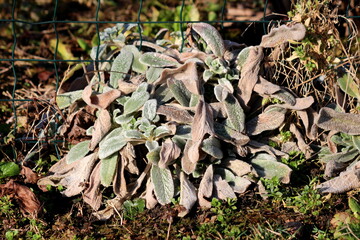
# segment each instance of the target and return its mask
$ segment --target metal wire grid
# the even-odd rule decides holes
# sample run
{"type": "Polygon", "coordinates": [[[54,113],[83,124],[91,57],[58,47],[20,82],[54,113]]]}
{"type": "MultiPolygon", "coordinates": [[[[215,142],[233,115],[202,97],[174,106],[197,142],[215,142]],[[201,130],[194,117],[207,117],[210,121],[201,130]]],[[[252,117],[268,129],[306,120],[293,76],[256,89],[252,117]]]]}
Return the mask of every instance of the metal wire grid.
{"type": "MultiPolygon", "coordinates": [[[[95,20],[91,21],[81,21],[57,20],[57,13],[59,5],[59,0],[54,0],[54,11],[51,21],[44,21],[34,22],[15,19],[15,9],[16,11],[17,0],[12,0],[11,19],[0,19],[0,23],[11,23],[11,26],[13,41],[11,52],[11,58],[4,58],[0,57],[0,62],[10,62],[14,79],[14,83],[11,95],[11,99],[0,99],[0,102],[11,102],[14,118],[13,131],[16,137],[18,118],[16,111],[18,107],[17,102],[25,102],[36,101],[33,99],[16,99],[15,94],[18,84],[18,79],[15,62],[40,62],[53,63],[53,67],[55,72],[56,86],[56,90],[58,89],[60,81],[58,66],[58,62],[85,63],[95,63],[107,61],[98,59],[99,53],[99,47],[95,60],[58,59],[59,35],[57,28],[57,24],[70,24],[74,23],[95,24],[96,28],[96,33],[98,38],[98,42],[100,42],[100,24],[105,24],[128,23],[137,24],[141,44],[143,38],[141,28],[141,24],[165,24],[169,23],[174,24],[179,24],[181,30],[185,24],[198,22],[184,19],[184,14],[185,0],[181,0],[181,6],[179,16],[180,21],[141,21],[140,19],[143,8],[143,2],[146,0],[138,0],[139,4],[139,8],[137,12],[137,21],[99,21],[99,13],[101,5],[101,0],[96,0],[95,20]],[[17,42],[16,24],[31,25],[39,25],[52,24],[55,33],[56,41],[55,50],[53,59],[37,59],[15,58],[15,50],[17,42]]],[[[221,24],[222,28],[224,23],[259,23],[263,24],[263,29],[265,35],[267,33],[266,24],[272,21],[266,20],[245,20],[241,21],[235,20],[225,20],[225,13],[227,0],[223,0],[222,3],[220,19],[212,21],[200,21],[212,24],[221,24]]],[[[60,158],[57,144],[62,141],[58,140],[44,141],[40,139],[32,140],[24,140],[20,138],[16,138],[15,141],[38,142],[45,142],[53,144],[59,158],[60,158]]],[[[349,16],[350,7],[350,3],[349,1],[346,11],[346,18],[359,18],[360,16],[349,16]]],[[[263,19],[265,19],[268,4],[268,0],[265,0],[263,11],[263,19]]],[[[183,31],[181,31],[182,43],[183,48],[185,38],[183,31]]]]}

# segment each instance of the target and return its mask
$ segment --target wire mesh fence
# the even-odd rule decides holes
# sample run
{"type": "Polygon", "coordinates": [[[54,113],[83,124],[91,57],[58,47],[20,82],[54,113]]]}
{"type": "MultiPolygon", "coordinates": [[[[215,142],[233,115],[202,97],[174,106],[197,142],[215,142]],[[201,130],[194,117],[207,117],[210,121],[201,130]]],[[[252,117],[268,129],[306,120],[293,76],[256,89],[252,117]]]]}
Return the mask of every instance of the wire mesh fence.
{"type": "MultiPolygon", "coordinates": [[[[16,92],[29,82],[24,80],[21,75],[35,64],[51,69],[54,91],[58,90],[63,73],[66,69],[68,64],[81,63],[88,64],[106,61],[98,58],[98,52],[95,61],[88,56],[68,59],[60,53],[63,46],[60,35],[66,32],[70,35],[72,34],[68,29],[75,26],[90,29],[94,36],[94,42],[100,42],[100,32],[107,26],[119,23],[136,24],[140,42],[145,38],[144,27],[149,26],[174,26],[181,31],[182,45],[186,37],[184,31],[188,23],[201,22],[206,22],[217,26],[227,32],[233,26],[237,27],[242,23],[248,27],[252,25],[261,26],[262,34],[267,34],[268,24],[275,20],[284,22],[288,21],[286,14],[291,1],[259,1],[256,6],[258,10],[256,15],[231,17],[229,14],[231,5],[235,9],[240,6],[238,1],[223,0],[211,1],[216,3],[215,15],[210,17],[210,9],[206,9],[208,14],[197,20],[192,20],[188,6],[195,3],[185,0],[175,1],[176,8],[167,8],[166,6],[170,1],[153,1],[165,8],[174,19],[170,20],[145,16],[150,12],[157,9],[147,1],[143,0],[135,1],[111,1],[91,0],[87,1],[81,0],[77,4],[66,4],[67,1],[51,0],[36,0],[27,2],[16,0],[10,2],[0,1],[2,8],[0,15],[0,30],[7,31],[11,39],[2,40],[8,44],[3,46],[0,55],[0,61],[3,66],[0,70],[1,81],[8,81],[7,94],[0,94],[0,104],[11,104],[10,115],[11,119],[7,121],[13,137],[14,159],[16,155],[15,143],[30,143],[37,144],[41,143],[53,145],[60,158],[58,144],[63,142],[56,134],[50,139],[45,136],[37,136],[29,137],[29,134],[18,134],[22,121],[17,111],[29,102],[49,106],[54,112],[58,112],[51,99],[46,96],[35,95],[30,99],[31,94],[20,95],[16,92]],[[19,48],[19,42],[34,42],[35,47],[45,48],[35,42],[47,37],[52,36],[44,42],[50,43],[53,49],[51,54],[38,55],[36,50],[26,50],[19,48]],[[82,13],[75,9],[82,4],[90,6],[91,14],[87,13],[86,20],[73,20],[62,14],[71,11],[74,15],[82,13]],[[128,9],[125,17],[115,16],[105,9],[109,5],[111,9],[118,8],[128,9]],[[272,14],[269,5],[273,7],[281,2],[283,14],[272,14]],[[36,6],[32,10],[32,5],[36,6]],[[268,16],[278,16],[274,18],[268,16]]],[[[349,19],[355,19],[360,18],[353,13],[359,6],[358,1],[346,1],[345,17],[349,19]]],[[[1,137],[3,141],[6,134],[3,132],[1,137]]],[[[59,113],[55,113],[56,117],[60,117],[59,113]]],[[[199,0],[200,4],[204,2],[199,0]]],[[[5,107],[1,110],[4,112],[5,107]]]]}

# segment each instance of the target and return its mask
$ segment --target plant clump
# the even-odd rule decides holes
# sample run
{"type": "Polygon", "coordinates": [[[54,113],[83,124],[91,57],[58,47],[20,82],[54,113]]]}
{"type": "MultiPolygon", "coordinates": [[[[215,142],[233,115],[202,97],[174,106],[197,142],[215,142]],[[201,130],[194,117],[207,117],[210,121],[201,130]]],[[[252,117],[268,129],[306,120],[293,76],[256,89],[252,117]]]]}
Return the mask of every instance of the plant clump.
{"type": "Polygon", "coordinates": [[[212,199],[232,199],[243,193],[253,184],[263,188],[260,178],[272,179],[277,178],[282,184],[290,183],[292,169],[280,161],[280,157],[287,157],[290,150],[272,148],[259,134],[266,134],[285,126],[289,112],[297,112],[302,122],[290,124],[290,130],[296,138],[295,148],[308,153],[312,151],[305,143],[299,129],[304,127],[310,139],[317,135],[317,126],[326,129],[326,122],[337,121],[335,115],[325,107],[314,125],[314,110],[310,107],[314,102],[313,96],[299,97],[289,89],[275,84],[267,80],[263,71],[264,58],[271,52],[291,41],[301,41],[306,35],[306,27],[300,23],[292,23],[275,28],[263,37],[260,45],[247,47],[241,44],[223,39],[214,27],[205,23],[195,23],[188,26],[187,37],[183,47],[166,38],[155,41],[139,40],[134,30],[137,25],[120,25],[104,31],[101,44],[93,49],[91,56],[94,60],[105,60],[94,67],[94,73],[79,80],[86,83],[84,88],[59,94],[56,98],[57,105],[68,116],[59,130],[64,136],[75,131],[81,132],[81,141],[72,147],[68,153],[50,169],[49,175],[39,180],[37,185],[65,186],[63,194],[68,197],[82,194],[84,201],[90,205],[99,219],[107,219],[120,209],[126,200],[137,198],[145,199],[147,208],[171,203],[175,197],[182,207],[179,211],[179,216],[186,216],[197,202],[201,207],[210,208],[212,199]],[[86,130],[80,129],[77,123],[85,113],[95,119],[86,130]],[[112,188],[112,199],[103,202],[103,188],[112,188]],[[276,99],[276,101],[263,101],[267,99],[276,99]]]}

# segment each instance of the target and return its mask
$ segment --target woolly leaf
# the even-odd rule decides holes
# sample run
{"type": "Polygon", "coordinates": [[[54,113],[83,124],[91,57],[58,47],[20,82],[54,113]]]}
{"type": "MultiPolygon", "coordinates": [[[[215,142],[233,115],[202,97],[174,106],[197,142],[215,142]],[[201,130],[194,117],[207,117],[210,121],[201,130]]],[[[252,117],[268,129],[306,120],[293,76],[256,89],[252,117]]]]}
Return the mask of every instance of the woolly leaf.
{"type": "Polygon", "coordinates": [[[124,50],[128,51],[132,53],[134,57],[132,66],[132,70],[138,73],[140,73],[142,74],[146,72],[147,68],[148,67],[144,64],[140,62],[140,57],[142,56],[140,52],[136,46],[132,45],[127,45],[123,47],[122,50],[124,50]]]}
{"type": "Polygon", "coordinates": [[[160,76],[162,72],[165,69],[161,68],[149,67],[147,71],[146,72],[146,76],[147,82],[151,84],[152,83],[156,81],[160,76]]]}
{"type": "Polygon", "coordinates": [[[118,86],[118,81],[119,79],[123,79],[127,76],[126,75],[130,69],[133,61],[134,56],[131,52],[126,50],[122,50],[119,55],[115,58],[113,63],[111,67],[110,78],[110,84],[113,88],[117,88],[118,86]]]}
{"type": "Polygon", "coordinates": [[[258,173],[259,177],[263,177],[269,179],[273,178],[274,177],[278,177],[281,181],[283,183],[289,183],[290,181],[290,177],[292,170],[286,165],[282,163],[277,161],[274,157],[268,154],[263,153],[259,153],[255,157],[251,159],[251,163],[256,171],[258,173]]]}
{"type": "Polygon", "coordinates": [[[63,109],[69,106],[73,103],[77,101],[78,100],[82,99],[82,96],[83,90],[80,90],[76,91],[69,92],[62,94],[58,94],[56,97],[56,102],[59,108],[62,109],[63,109]]]}
{"type": "Polygon", "coordinates": [[[118,155],[118,153],[115,153],[110,156],[101,160],[100,171],[101,184],[106,187],[110,186],[114,178],[116,169],[117,169],[118,155]]]}
{"type": "Polygon", "coordinates": [[[243,49],[242,49],[240,53],[238,55],[236,60],[237,64],[237,68],[241,71],[241,70],[246,62],[249,55],[250,49],[252,47],[247,47],[243,49]]]}
{"type": "Polygon", "coordinates": [[[221,149],[221,145],[219,140],[213,137],[210,137],[202,141],[201,149],[206,153],[217,159],[222,159],[223,157],[223,153],[221,149]]]}
{"type": "Polygon", "coordinates": [[[137,130],[127,130],[123,132],[123,136],[130,141],[133,140],[137,140],[144,139],[144,137],[142,133],[137,130]]]}
{"type": "Polygon", "coordinates": [[[86,141],[81,142],[76,145],[70,149],[69,153],[67,154],[66,159],[67,164],[71,164],[71,163],[83,158],[84,157],[88,154],[90,150],[89,148],[90,140],[86,140],[86,141]]]}
{"type": "Polygon", "coordinates": [[[356,147],[359,152],[360,152],[360,135],[356,135],[358,136],[352,136],[353,145],[356,147]]]}
{"type": "Polygon", "coordinates": [[[147,157],[148,161],[156,165],[159,161],[160,159],[160,155],[161,147],[157,146],[158,147],[153,146],[156,147],[151,150],[146,154],[146,159],[147,157]]]}
{"type": "Polygon", "coordinates": [[[183,106],[189,107],[189,104],[191,96],[191,92],[187,89],[182,81],[171,78],[170,77],[167,81],[167,84],[175,99],[183,106]]]}
{"type": "Polygon", "coordinates": [[[100,142],[99,147],[99,159],[103,159],[108,157],[114,153],[122,149],[127,143],[127,141],[123,134],[123,132],[122,128],[117,128],[113,130],[100,142]]]}
{"type": "Polygon", "coordinates": [[[155,99],[151,99],[147,101],[146,101],[143,108],[142,115],[145,118],[151,121],[156,117],[157,104],[157,100],[155,99]]]}
{"type": "Polygon", "coordinates": [[[131,98],[126,101],[124,105],[124,114],[129,114],[134,112],[140,109],[145,103],[148,99],[149,99],[150,95],[149,93],[145,91],[146,92],[134,92],[131,97],[131,98]]]}
{"type": "Polygon", "coordinates": [[[179,67],[180,65],[177,60],[169,56],[164,54],[151,52],[147,52],[142,55],[140,59],[140,62],[151,67],[161,68],[168,67],[179,67]]]}
{"type": "Polygon", "coordinates": [[[174,183],[172,178],[171,171],[167,168],[159,168],[158,166],[154,165],[153,165],[151,169],[151,174],[150,172],[152,182],[154,186],[154,189],[155,195],[158,201],[161,205],[164,205],[170,203],[174,195],[174,183]]]}
{"type": "Polygon", "coordinates": [[[222,38],[218,31],[212,26],[206,23],[195,23],[191,25],[192,29],[204,39],[208,46],[211,50],[217,57],[221,57],[224,55],[225,51],[225,46],[222,38]]]}
{"type": "Polygon", "coordinates": [[[230,123],[233,128],[234,129],[242,133],[245,128],[245,115],[243,110],[238,101],[232,94],[228,94],[224,102],[226,112],[227,112],[228,119],[230,123]]]}

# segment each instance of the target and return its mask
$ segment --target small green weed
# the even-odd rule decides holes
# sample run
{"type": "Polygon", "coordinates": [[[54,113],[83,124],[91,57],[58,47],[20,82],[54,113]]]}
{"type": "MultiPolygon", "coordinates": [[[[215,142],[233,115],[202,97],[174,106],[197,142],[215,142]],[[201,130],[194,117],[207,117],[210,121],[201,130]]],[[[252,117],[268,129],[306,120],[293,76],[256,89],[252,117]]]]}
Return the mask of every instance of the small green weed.
{"type": "Polygon", "coordinates": [[[262,178],[260,179],[263,184],[264,185],[267,192],[267,197],[273,198],[271,199],[275,201],[280,201],[283,199],[283,195],[284,195],[280,188],[281,187],[281,183],[279,178],[278,177],[274,177],[270,179],[262,178]]]}
{"type": "Polygon", "coordinates": [[[128,200],[124,202],[123,207],[123,217],[124,219],[133,220],[135,219],[135,216],[144,211],[145,207],[145,200],[143,199],[135,199],[133,200],[128,200]]]}
{"type": "Polygon", "coordinates": [[[313,178],[308,185],[304,186],[304,187],[300,192],[299,191],[297,196],[293,197],[287,197],[286,202],[287,206],[290,206],[294,207],[295,211],[299,212],[303,214],[311,214],[315,216],[318,216],[323,206],[323,202],[321,198],[321,196],[315,188],[316,184],[318,180],[317,178],[313,178]]]}

